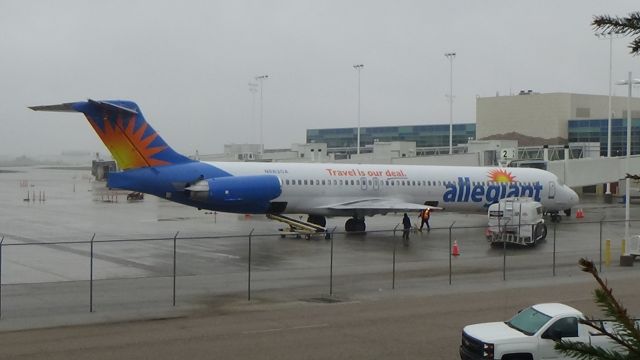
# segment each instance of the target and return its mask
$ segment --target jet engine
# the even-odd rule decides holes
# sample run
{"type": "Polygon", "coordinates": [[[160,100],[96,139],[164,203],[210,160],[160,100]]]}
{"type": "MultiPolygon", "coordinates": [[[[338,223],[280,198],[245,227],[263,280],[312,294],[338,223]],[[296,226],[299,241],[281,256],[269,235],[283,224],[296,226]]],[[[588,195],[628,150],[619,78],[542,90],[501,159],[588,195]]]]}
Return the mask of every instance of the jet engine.
{"type": "Polygon", "coordinates": [[[282,189],[282,184],[280,179],[274,175],[256,175],[254,176],[231,176],[214,178],[201,180],[185,188],[191,200],[209,204],[215,208],[226,209],[231,209],[237,206],[248,207],[254,205],[256,209],[268,208],[270,201],[280,196],[282,189]]]}

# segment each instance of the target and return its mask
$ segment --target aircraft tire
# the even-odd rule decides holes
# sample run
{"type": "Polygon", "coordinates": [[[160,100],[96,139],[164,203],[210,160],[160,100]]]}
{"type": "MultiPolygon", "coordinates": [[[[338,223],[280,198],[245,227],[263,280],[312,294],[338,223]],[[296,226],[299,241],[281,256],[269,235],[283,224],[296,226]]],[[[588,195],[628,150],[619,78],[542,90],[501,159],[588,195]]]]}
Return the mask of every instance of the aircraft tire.
{"type": "Polygon", "coordinates": [[[356,220],[352,218],[349,218],[345,223],[345,231],[348,232],[352,232],[356,231],[355,226],[356,228],[356,220]]]}
{"type": "Polygon", "coordinates": [[[351,218],[346,221],[345,226],[345,231],[348,232],[365,232],[366,228],[366,224],[364,220],[364,219],[351,218]]]}

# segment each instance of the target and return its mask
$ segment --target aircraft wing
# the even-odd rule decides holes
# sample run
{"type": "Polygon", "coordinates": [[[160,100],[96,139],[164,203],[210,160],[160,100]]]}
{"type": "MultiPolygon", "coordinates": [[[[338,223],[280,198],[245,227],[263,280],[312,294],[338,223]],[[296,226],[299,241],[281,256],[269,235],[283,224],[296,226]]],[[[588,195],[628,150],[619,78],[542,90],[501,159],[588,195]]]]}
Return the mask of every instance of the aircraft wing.
{"type": "Polygon", "coordinates": [[[337,212],[353,212],[365,214],[383,214],[393,212],[409,212],[420,211],[428,208],[432,210],[442,210],[442,208],[415,203],[406,202],[401,200],[392,199],[368,198],[328,205],[319,208],[337,212]]]}

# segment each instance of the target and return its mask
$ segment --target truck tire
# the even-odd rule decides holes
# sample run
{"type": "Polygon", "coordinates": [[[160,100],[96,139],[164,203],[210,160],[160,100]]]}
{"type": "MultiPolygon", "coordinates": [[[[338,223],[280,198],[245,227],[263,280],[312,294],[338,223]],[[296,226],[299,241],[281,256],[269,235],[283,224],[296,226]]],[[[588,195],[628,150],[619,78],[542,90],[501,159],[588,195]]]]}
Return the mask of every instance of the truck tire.
{"type": "Polygon", "coordinates": [[[535,236],[536,242],[539,241],[543,241],[546,239],[547,233],[547,228],[546,224],[542,223],[538,223],[535,227],[535,236]]]}
{"type": "Polygon", "coordinates": [[[509,354],[503,355],[501,359],[504,360],[533,360],[533,358],[532,354],[526,353],[517,353],[515,354],[509,354]]]}

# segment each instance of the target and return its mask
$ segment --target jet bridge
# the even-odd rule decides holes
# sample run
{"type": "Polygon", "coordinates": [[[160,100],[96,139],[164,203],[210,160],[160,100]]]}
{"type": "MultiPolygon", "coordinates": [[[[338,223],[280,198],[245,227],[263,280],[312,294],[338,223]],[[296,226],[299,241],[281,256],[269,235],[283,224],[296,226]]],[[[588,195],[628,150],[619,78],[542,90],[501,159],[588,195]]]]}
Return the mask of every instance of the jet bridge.
{"type": "Polygon", "coordinates": [[[627,173],[636,174],[640,173],[640,155],[632,155],[629,159],[629,171],[626,165],[627,157],[616,157],[586,158],[551,161],[549,160],[547,170],[557,175],[560,180],[570,187],[577,187],[601,184],[615,182],[625,178],[627,173]]]}

